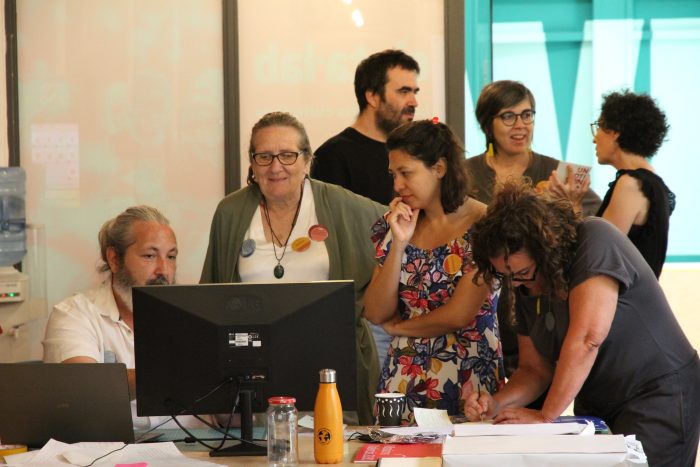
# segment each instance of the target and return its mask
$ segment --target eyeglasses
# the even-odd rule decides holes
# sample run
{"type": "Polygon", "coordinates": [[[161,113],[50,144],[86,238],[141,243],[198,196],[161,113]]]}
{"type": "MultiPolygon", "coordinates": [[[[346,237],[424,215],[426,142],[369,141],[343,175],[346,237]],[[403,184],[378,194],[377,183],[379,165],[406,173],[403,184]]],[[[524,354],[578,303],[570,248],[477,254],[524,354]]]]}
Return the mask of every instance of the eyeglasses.
{"type": "Polygon", "coordinates": [[[291,165],[295,163],[301,153],[302,152],[297,152],[285,151],[277,154],[265,153],[257,153],[250,155],[255,163],[260,166],[270,166],[276,157],[280,163],[284,165],[291,165]]]}
{"type": "Polygon", "coordinates": [[[509,126],[514,126],[519,116],[523,124],[530,124],[534,122],[535,116],[535,110],[525,110],[519,114],[512,112],[505,112],[496,116],[500,118],[504,125],[509,126]]]}
{"type": "Polygon", "coordinates": [[[538,272],[538,265],[534,263],[535,267],[530,277],[525,277],[521,275],[511,274],[504,274],[497,271],[492,267],[490,272],[493,278],[497,280],[501,285],[507,278],[512,282],[531,282],[535,280],[538,272]]]}
{"type": "Polygon", "coordinates": [[[599,127],[599,123],[598,121],[590,123],[590,126],[593,137],[595,137],[598,131],[599,127]]]}

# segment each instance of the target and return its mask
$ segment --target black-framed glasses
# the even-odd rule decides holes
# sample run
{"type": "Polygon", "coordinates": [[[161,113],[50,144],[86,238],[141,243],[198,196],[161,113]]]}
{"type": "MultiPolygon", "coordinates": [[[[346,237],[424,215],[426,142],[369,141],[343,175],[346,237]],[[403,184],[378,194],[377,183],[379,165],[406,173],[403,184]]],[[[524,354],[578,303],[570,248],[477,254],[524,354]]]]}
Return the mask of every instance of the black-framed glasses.
{"type": "Polygon", "coordinates": [[[527,277],[521,275],[515,274],[504,274],[497,271],[491,266],[491,273],[492,277],[496,279],[499,283],[503,284],[507,278],[512,282],[531,282],[535,280],[538,272],[538,265],[536,264],[531,276],[527,277]]]}
{"type": "Polygon", "coordinates": [[[599,127],[599,122],[597,121],[590,123],[590,126],[593,137],[595,137],[598,131],[599,127]]]}
{"type": "Polygon", "coordinates": [[[528,109],[518,114],[508,111],[496,116],[500,118],[504,125],[509,126],[514,126],[519,116],[523,124],[530,124],[534,122],[535,118],[535,110],[528,109]]]}
{"type": "Polygon", "coordinates": [[[255,163],[260,166],[266,166],[271,165],[274,159],[277,158],[280,163],[284,165],[291,165],[295,163],[299,156],[302,152],[283,151],[277,154],[265,153],[255,153],[251,155],[252,158],[255,163]]]}

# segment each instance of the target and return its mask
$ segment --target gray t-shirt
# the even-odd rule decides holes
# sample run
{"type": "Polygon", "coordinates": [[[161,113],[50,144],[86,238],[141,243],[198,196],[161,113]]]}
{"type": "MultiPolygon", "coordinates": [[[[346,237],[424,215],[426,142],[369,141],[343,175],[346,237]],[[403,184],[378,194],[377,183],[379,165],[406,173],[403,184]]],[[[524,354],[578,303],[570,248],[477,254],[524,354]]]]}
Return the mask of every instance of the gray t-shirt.
{"type": "MultiPolygon", "coordinates": [[[[608,335],[600,348],[595,362],[576,400],[598,413],[607,413],[632,397],[646,383],[680,369],[694,357],[695,352],[680,327],[653,272],[637,249],[615,226],[600,218],[591,217],[584,220],[579,228],[575,256],[569,272],[570,290],[593,276],[604,275],[614,278],[620,285],[616,312],[608,335]]],[[[530,336],[538,352],[551,362],[556,363],[568,327],[569,315],[567,302],[554,300],[544,309],[537,310],[537,297],[528,297],[520,287],[517,291],[516,317],[518,333],[530,336]]]]}

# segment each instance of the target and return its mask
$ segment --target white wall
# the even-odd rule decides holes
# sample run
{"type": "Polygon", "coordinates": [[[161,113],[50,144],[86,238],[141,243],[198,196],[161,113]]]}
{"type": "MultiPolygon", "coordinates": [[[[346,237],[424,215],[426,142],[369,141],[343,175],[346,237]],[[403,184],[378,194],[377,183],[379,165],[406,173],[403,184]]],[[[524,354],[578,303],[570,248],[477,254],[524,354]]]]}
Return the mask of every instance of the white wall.
{"type": "MultiPolygon", "coordinates": [[[[9,151],[7,135],[7,105],[6,86],[0,86],[0,129],[3,129],[0,132],[0,166],[9,166],[9,151]]],[[[5,57],[6,47],[5,35],[3,33],[0,39],[0,52],[2,57],[5,57]]],[[[0,8],[0,24],[5,25],[5,20],[4,2],[0,2],[3,8],[0,8]]],[[[6,76],[6,69],[5,60],[0,60],[0,76],[6,76]]]]}
{"type": "Polygon", "coordinates": [[[47,268],[47,293],[49,306],[77,291],[94,286],[100,279],[95,270],[99,256],[97,234],[103,222],[134,204],[152,204],[170,218],[179,242],[178,279],[185,284],[198,281],[208,238],[209,225],[216,202],[223,196],[223,61],[221,0],[53,0],[24,0],[17,2],[20,135],[21,162],[27,173],[27,221],[45,225],[47,268]]]}
{"type": "Polygon", "coordinates": [[[660,282],[673,311],[690,342],[696,350],[700,350],[700,314],[698,310],[700,299],[700,264],[696,263],[666,263],[660,278],[660,282]]]}
{"type": "MultiPolygon", "coordinates": [[[[28,178],[27,221],[45,225],[47,252],[47,293],[49,306],[71,294],[95,285],[101,278],[94,272],[99,255],[96,237],[101,224],[130,205],[143,203],[156,206],[170,218],[179,240],[178,282],[197,282],[206,247],[211,216],[223,193],[223,65],[221,0],[22,0],[18,5],[20,124],[21,161],[28,178]]],[[[306,126],[314,148],[353,122],[357,112],[353,88],[354,69],[361,59],[380,49],[399,47],[421,62],[419,119],[437,116],[445,120],[443,0],[342,0],[239,0],[240,97],[241,154],[246,154],[250,128],[266,111],[287,110],[299,117],[306,126]]],[[[247,157],[242,158],[243,179],[247,171],[247,157]]]]}
{"type": "Polygon", "coordinates": [[[445,121],[444,31],[443,0],[261,0],[240,0],[239,5],[240,98],[241,170],[241,186],[245,186],[248,167],[247,149],[252,125],[265,113],[278,110],[291,112],[304,123],[314,150],[330,137],[338,133],[353,122],[358,112],[353,83],[355,69],[361,60],[375,52],[389,48],[400,48],[417,60],[421,68],[418,85],[420,89],[416,119],[437,117],[445,121]]]}

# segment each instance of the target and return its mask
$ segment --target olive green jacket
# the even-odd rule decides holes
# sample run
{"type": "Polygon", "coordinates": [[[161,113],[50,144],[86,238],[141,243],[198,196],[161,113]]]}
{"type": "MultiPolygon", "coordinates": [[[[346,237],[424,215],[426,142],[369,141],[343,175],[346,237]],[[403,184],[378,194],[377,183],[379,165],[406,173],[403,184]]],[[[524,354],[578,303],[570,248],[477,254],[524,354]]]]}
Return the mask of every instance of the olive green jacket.
{"type": "MultiPolygon", "coordinates": [[[[329,234],[325,242],[329,259],[329,280],[354,280],[357,348],[358,414],[360,424],[372,424],[373,397],[377,387],[379,374],[377,353],[370,329],[362,316],[364,290],[371,279],[374,266],[374,249],[370,237],[370,228],[387,209],[387,207],[351,192],[341,187],[311,179],[311,185],[318,222],[328,229],[329,234]]],[[[225,197],[219,204],[212,220],[209,244],[200,281],[202,283],[240,282],[238,263],[241,246],[254,214],[262,199],[258,185],[250,185],[225,197]]]]}

